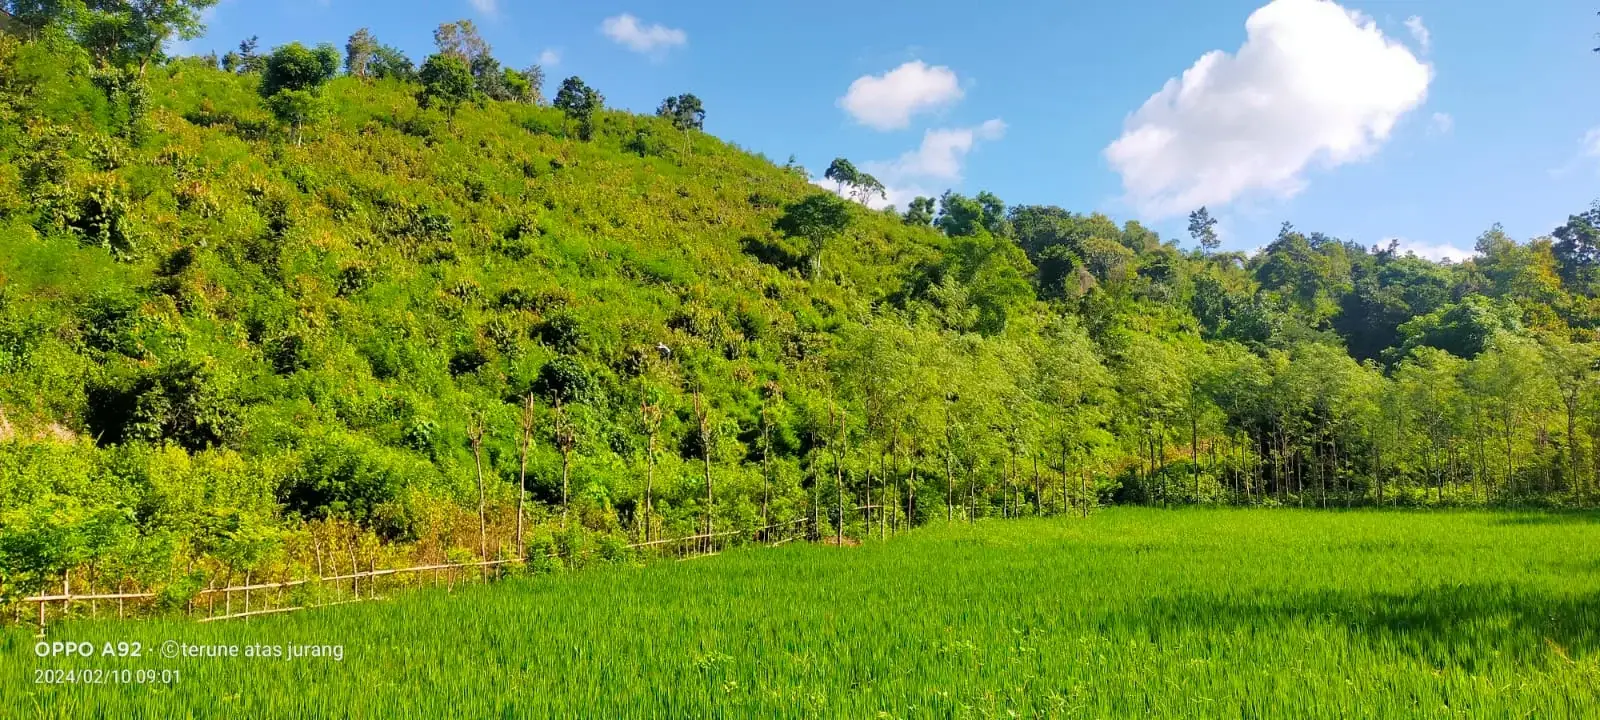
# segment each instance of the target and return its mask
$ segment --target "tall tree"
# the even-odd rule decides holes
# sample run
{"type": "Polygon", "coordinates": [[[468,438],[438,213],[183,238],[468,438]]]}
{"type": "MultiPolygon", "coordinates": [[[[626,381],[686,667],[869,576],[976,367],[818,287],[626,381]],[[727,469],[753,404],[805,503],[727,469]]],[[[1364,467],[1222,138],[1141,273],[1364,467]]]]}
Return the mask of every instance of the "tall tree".
{"type": "Polygon", "coordinates": [[[859,181],[860,171],[847,159],[840,157],[832,161],[824,173],[825,178],[836,182],[837,193],[843,195],[845,186],[853,186],[859,181]]]}
{"type": "Polygon", "coordinates": [[[372,66],[374,58],[380,46],[368,28],[361,28],[349,37],[346,43],[345,67],[348,74],[357,78],[366,79],[372,77],[372,66]]]}
{"type": "Polygon", "coordinates": [[[229,72],[243,74],[260,71],[262,60],[257,52],[259,45],[259,36],[252,36],[239,43],[237,51],[231,51],[222,58],[222,68],[229,72]]]}
{"type": "Polygon", "coordinates": [[[441,24],[434,32],[434,39],[438,53],[460,59],[469,69],[480,57],[489,55],[491,50],[487,42],[483,39],[472,21],[463,19],[450,23],[441,24]]]}
{"type": "Polygon", "coordinates": [[[291,43],[275,49],[264,61],[262,75],[258,90],[275,116],[290,126],[296,145],[301,142],[302,129],[321,113],[320,90],[338,72],[339,58],[336,48],[329,44],[323,44],[314,49],[309,49],[298,43],[291,43]]]}
{"type": "Polygon", "coordinates": [[[848,204],[836,196],[820,193],[809,195],[802,200],[787,207],[783,216],[776,221],[774,226],[787,235],[805,239],[808,247],[807,258],[808,274],[814,278],[820,273],[822,254],[830,241],[839,235],[848,227],[850,220],[848,204]]]}
{"type": "Polygon", "coordinates": [[[553,105],[564,113],[569,121],[575,120],[579,122],[580,139],[587,140],[591,137],[593,129],[593,120],[596,113],[603,108],[604,100],[600,93],[587,85],[578,76],[571,76],[564,80],[553,101],[553,105]]]}
{"type": "Polygon", "coordinates": [[[528,93],[523,100],[529,104],[541,104],[544,98],[543,91],[545,80],[545,73],[543,68],[537,63],[517,72],[528,86],[528,93]]]}
{"type": "Polygon", "coordinates": [[[698,97],[692,94],[686,93],[665,98],[658,107],[655,115],[669,120],[676,128],[683,131],[703,129],[705,111],[702,103],[698,97]]]}
{"type": "Polygon", "coordinates": [[[685,153],[689,151],[690,130],[702,130],[706,113],[700,99],[692,94],[687,93],[665,98],[656,111],[657,116],[669,120],[676,129],[683,133],[685,144],[685,153]]]}
{"type": "Polygon", "coordinates": [[[1600,277],[1600,200],[1583,213],[1570,216],[1566,222],[1552,233],[1555,241],[1550,248],[1559,266],[1562,281],[1570,291],[1591,296],[1595,295],[1600,277]]]}
{"type": "Polygon", "coordinates": [[[871,174],[862,172],[858,177],[853,195],[856,200],[863,205],[868,205],[873,197],[877,197],[881,199],[887,199],[886,189],[882,182],[871,174]]]}
{"type": "Polygon", "coordinates": [[[40,28],[52,23],[61,25],[104,68],[137,68],[137,74],[142,75],[151,63],[164,59],[163,48],[171,39],[190,40],[200,37],[205,31],[204,12],[218,4],[219,0],[76,0],[76,1],[11,2],[11,12],[24,24],[40,28]]]}
{"type": "Polygon", "coordinates": [[[416,79],[416,69],[414,63],[401,51],[389,45],[382,45],[375,50],[368,69],[373,77],[380,79],[393,79],[411,82],[416,79]]]}
{"type": "Polygon", "coordinates": [[[927,226],[933,224],[935,208],[935,202],[933,198],[918,196],[911,201],[903,217],[904,222],[909,225],[920,226],[927,226]]]}
{"type": "Polygon", "coordinates": [[[452,120],[460,105],[478,98],[476,83],[465,61],[455,55],[435,54],[426,60],[419,73],[422,86],[417,95],[418,104],[425,108],[440,108],[452,120]]]}
{"type": "Polygon", "coordinates": [[[1205,206],[1191,213],[1189,217],[1188,232],[1204,253],[1209,254],[1217,250],[1221,246],[1216,230],[1217,221],[1213,219],[1205,206]]]}

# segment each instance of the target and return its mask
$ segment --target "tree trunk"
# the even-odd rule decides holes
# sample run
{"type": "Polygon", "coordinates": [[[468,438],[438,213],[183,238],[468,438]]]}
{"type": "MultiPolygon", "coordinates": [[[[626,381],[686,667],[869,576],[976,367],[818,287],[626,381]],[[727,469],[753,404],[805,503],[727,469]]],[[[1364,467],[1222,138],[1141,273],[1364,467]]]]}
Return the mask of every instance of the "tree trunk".
{"type": "MultiPolygon", "coordinates": [[[[702,445],[702,455],[707,501],[706,505],[705,532],[709,537],[714,531],[713,509],[714,505],[713,480],[710,455],[711,449],[711,441],[708,414],[702,403],[698,389],[694,393],[695,407],[699,422],[699,427],[702,445]]],[[[710,537],[706,539],[710,543],[710,537]]]]}
{"type": "Polygon", "coordinates": [[[909,531],[914,527],[915,521],[915,498],[916,478],[917,464],[913,461],[909,468],[909,476],[907,488],[907,503],[905,521],[905,530],[909,531]]]}
{"type": "Polygon", "coordinates": [[[1065,516],[1070,509],[1069,498],[1069,446],[1064,436],[1062,442],[1061,467],[1061,506],[1060,513],[1065,516]]]}
{"type": "Polygon", "coordinates": [[[1080,473],[1082,487],[1081,510],[1082,517],[1087,518],[1089,513],[1089,495],[1088,472],[1088,468],[1083,468],[1080,473]]]}
{"type": "Polygon", "coordinates": [[[951,451],[947,442],[945,457],[947,488],[947,523],[953,522],[953,476],[951,456],[951,451]]]}
{"type": "Polygon", "coordinates": [[[1043,498],[1042,491],[1043,487],[1039,467],[1039,462],[1038,451],[1032,453],[1033,459],[1035,494],[1034,501],[1035,515],[1043,516],[1043,498]]]}
{"type": "Polygon", "coordinates": [[[771,449],[769,436],[770,430],[764,421],[762,431],[762,441],[763,447],[762,468],[764,488],[761,511],[762,512],[763,540],[770,531],[770,518],[769,513],[771,490],[770,459],[771,449]]]}
{"type": "Polygon", "coordinates": [[[527,456],[531,445],[533,421],[534,395],[530,392],[526,398],[523,423],[523,433],[519,463],[519,492],[517,508],[517,527],[516,532],[517,556],[526,560],[526,545],[524,541],[524,525],[525,513],[527,456]]]}
{"type": "Polygon", "coordinates": [[[834,450],[835,462],[837,495],[836,500],[837,524],[836,529],[837,534],[836,545],[843,547],[843,526],[845,519],[843,504],[844,486],[842,460],[847,448],[845,444],[847,437],[845,419],[841,412],[839,420],[839,442],[834,450]]]}
{"type": "Polygon", "coordinates": [[[558,398],[555,403],[557,426],[557,441],[562,453],[562,478],[561,491],[562,513],[562,528],[567,529],[569,522],[570,499],[569,492],[570,468],[570,454],[572,447],[571,429],[568,424],[562,403],[558,398]]]}
{"type": "Polygon", "coordinates": [[[973,468],[969,466],[967,469],[967,483],[969,491],[969,523],[975,523],[976,519],[976,483],[973,474],[973,468]]]}
{"type": "Polygon", "coordinates": [[[481,444],[483,432],[482,427],[474,427],[470,439],[474,457],[476,472],[478,495],[478,511],[480,522],[480,560],[487,561],[486,505],[484,484],[481,461],[481,444]]]}
{"type": "Polygon", "coordinates": [[[1198,461],[1198,418],[1191,413],[1191,457],[1194,486],[1193,490],[1194,494],[1194,501],[1198,503],[1200,496],[1200,467],[1198,461]]]}

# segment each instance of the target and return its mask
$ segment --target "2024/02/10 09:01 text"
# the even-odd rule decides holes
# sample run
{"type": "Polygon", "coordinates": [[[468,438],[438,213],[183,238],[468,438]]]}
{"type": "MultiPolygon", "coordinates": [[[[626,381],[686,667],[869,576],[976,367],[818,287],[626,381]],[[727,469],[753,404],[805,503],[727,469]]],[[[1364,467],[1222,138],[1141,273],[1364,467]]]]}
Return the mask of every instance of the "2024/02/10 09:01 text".
{"type": "Polygon", "coordinates": [[[97,668],[83,669],[51,668],[39,668],[34,670],[34,684],[71,685],[75,684],[90,685],[167,685],[181,683],[181,671],[172,669],[111,669],[97,668]]]}

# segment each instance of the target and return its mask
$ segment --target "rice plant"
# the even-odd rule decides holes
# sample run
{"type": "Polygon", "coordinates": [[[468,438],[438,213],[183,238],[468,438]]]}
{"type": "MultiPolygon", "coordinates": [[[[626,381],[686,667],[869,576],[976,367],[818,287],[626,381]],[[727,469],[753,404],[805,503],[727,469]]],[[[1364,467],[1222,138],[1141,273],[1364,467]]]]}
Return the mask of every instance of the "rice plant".
{"type": "Polygon", "coordinates": [[[608,567],[456,589],[416,591],[381,602],[205,625],[182,621],[75,623],[52,629],[49,640],[143,644],[142,657],[37,658],[33,633],[15,627],[0,637],[0,716],[475,717],[1579,717],[1600,704],[1600,574],[1590,549],[1600,538],[1600,519],[1585,515],[1114,509],[1085,520],[1029,520],[929,527],[893,541],[850,548],[798,545],[743,550],[691,561],[608,567]],[[341,647],[342,657],[160,657],[167,640],[198,646],[341,647]],[[178,670],[177,683],[132,684],[37,683],[40,670],[178,670]]]}

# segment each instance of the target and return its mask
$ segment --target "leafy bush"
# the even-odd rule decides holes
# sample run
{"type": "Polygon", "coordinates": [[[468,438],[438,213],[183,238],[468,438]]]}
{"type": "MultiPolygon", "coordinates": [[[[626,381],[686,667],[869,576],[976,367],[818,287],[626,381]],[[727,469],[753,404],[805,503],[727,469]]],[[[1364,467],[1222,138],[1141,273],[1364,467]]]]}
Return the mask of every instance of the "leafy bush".
{"type": "Polygon", "coordinates": [[[190,451],[197,451],[226,443],[239,429],[237,401],[212,369],[205,363],[184,359],[157,366],[102,378],[89,387],[85,422],[100,443],[111,444],[139,441],[157,443],[169,440],[190,451]]]}

